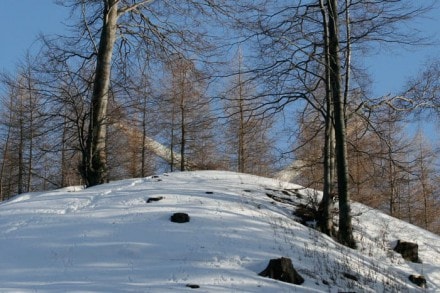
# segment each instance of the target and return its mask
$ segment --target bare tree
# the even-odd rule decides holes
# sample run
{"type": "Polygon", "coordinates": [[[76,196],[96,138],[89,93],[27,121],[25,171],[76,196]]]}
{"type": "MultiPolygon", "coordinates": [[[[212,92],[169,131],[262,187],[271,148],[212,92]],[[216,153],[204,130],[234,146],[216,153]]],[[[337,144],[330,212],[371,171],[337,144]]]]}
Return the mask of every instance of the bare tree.
{"type": "MultiPolygon", "coordinates": [[[[213,154],[215,146],[213,139],[213,120],[209,101],[204,94],[206,87],[203,80],[203,73],[195,67],[195,63],[191,60],[186,59],[180,55],[175,55],[166,66],[168,74],[165,96],[162,102],[161,109],[166,127],[170,150],[179,154],[179,169],[182,171],[195,168],[202,169],[212,164],[213,154]]],[[[176,162],[172,159],[170,165],[171,169],[176,162]]],[[[171,153],[171,157],[173,158],[175,154],[171,153]]]]}
{"type": "Polygon", "coordinates": [[[293,102],[304,101],[322,115],[323,119],[327,121],[325,149],[323,156],[325,160],[324,200],[321,206],[323,216],[321,228],[326,232],[331,231],[330,216],[328,204],[335,195],[339,195],[340,213],[340,241],[349,246],[354,246],[351,224],[349,200],[348,155],[346,133],[346,127],[351,115],[346,107],[351,104],[356,112],[363,102],[356,106],[351,99],[351,92],[355,86],[360,87],[361,83],[353,84],[350,74],[353,69],[353,57],[366,52],[377,44],[397,44],[407,45],[422,42],[423,36],[412,34],[402,28],[401,24],[406,23],[428,11],[432,3],[416,4],[410,1],[376,1],[372,2],[354,1],[318,1],[284,2],[266,0],[249,3],[243,17],[237,22],[250,31],[248,38],[257,42],[255,76],[266,89],[260,95],[266,97],[265,112],[276,112],[289,109],[288,105],[293,102]],[[334,144],[336,149],[336,164],[332,164],[334,144]],[[337,175],[332,175],[332,165],[337,167],[337,175]],[[335,134],[335,143],[332,143],[333,127],[335,134]],[[316,89],[326,89],[319,93],[316,89]]]}
{"type": "MultiPolygon", "coordinates": [[[[38,162],[41,157],[41,153],[37,152],[37,148],[41,148],[41,145],[37,145],[38,139],[44,132],[41,128],[42,124],[40,113],[41,111],[41,102],[40,95],[35,74],[31,65],[31,58],[28,54],[24,62],[20,63],[15,74],[3,74],[2,78],[2,82],[7,89],[7,93],[4,99],[6,114],[8,121],[5,125],[7,129],[6,139],[4,149],[4,158],[9,155],[16,158],[16,163],[11,161],[11,168],[16,169],[16,180],[16,192],[19,194],[24,192],[28,192],[34,189],[38,178],[37,166],[38,162]]],[[[4,160],[2,170],[5,171],[5,166],[7,162],[4,160]]]]}
{"type": "Polygon", "coordinates": [[[416,145],[414,166],[412,170],[414,178],[412,189],[412,195],[415,199],[415,204],[413,209],[414,213],[414,220],[416,224],[428,230],[435,232],[435,224],[437,212],[440,205],[438,194],[439,190],[436,188],[435,177],[436,172],[434,164],[436,160],[436,155],[419,130],[415,138],[414,144],[416,145]]]}
{"type": "Polygon", "coordinates": [[[74,58],[82,60],[78,62],[85,64],[88,60],[95,61],[93,80],[93,89],[90,100],[90,114],[85,149],[80,169],[87,186],[92,186],[107,181],[108,173],[106,154],[107,127],[109,120],[108,111],[110,92],[112,88],[111,83],[112,63],[118,62],[116,67],[128,67],[133,58],[133,51],[138,56],[142,54],[152,63],[159,63],[175,53],[184,51],[194,53],[207,44],[201,36],[205,32],[197,23],[204,20],[206,14],[220,8],[215,1],[164,1],[140,0],[136,1],[122,0],[108,0],[96,1],[72,0],[64,5],[72,4],[73,9],[81,15],[79,38],[68,40],[68,49],[59,49],[58,59],[69,59],[74,58]]]}
{"type": "Polygon", "coordinates": [[[8,86],[9,89],[7,93],[8,97],[2,99],[3,106],[2,109],[8,109],[7,113],[2,113],[2,117],[6,117],[6,121],[2,121],[2,125],[6,132],[5,137],[3,142],[1,163],[0,182],[0,188],[1,196],[0,200],[4,200],[9,198],[12,194],[11,190],[10,185],[12,181],[12,176],[13,172],[9,168],[9,172],[5,172],[9,165],[11,167],[10,156],[10,151],[12,142],[11,135],[12,131],[12,127],[14,120],[14,116],[12,111],[9,111],[9,109],[13,109],[13,100],[14,92],[13,87],[8,86]],[[9,183],[6,189],[5,182],[9,183]]]}
{"type": "Polygon", "coordinates": [[[235,73],[233,75],[230,89],[226,91],[223,105],[226,118],[226,133],[225,140],[229,146],[229,150],[231,159],[231,167],[238,172],[249,173],[260,175],[271,175],[274,158],[271,153],[272,143],[269,133],[273,123],[273,117],[263,117],[255,110],[261,103],[261,99],[256,94],[255,87],[244,72],[247,71],[242,54],[241,49],[239,49],[233,65],[235,73]]]}

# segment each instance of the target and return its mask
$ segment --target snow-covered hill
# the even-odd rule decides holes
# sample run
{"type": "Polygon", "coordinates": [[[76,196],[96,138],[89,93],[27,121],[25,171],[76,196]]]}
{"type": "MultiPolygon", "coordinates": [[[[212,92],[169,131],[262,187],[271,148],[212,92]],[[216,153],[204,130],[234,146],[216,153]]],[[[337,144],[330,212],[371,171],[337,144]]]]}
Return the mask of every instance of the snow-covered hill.
{"type": "Polygon", "coordinates": [[[42,193],[24,194],[0,205],[0,292],[318,292],[395,292],[440,291],[440,238],[433,234],[358,204],[353,204],[354,226],[359,246],[358,250],[352,250],[339,245],[331,239],[295,221],[292,212],[296,205],[310,201],[320,194],[296,185],[259,177],[228,172],[205,171],[166,174],[146,178],[120,181],[83,190],[71,188],[42,193]],[[267,266],[270,258],[289,257],[305,281],[302,285],[292,285],[257,275],[267,266]],[[417,242],[422,263],[412,263],[403,260],[401,256],[390,249],[397,239],[417,242]],[[420,289],[407,279],[412,273],[426,276],[428,289],[420,289]],[[190,217],[190,222],[179,224],[170,221],[170,216],[177,212],[186,212],[190,217]],[[160,201],[147,202],[149,198],[161,198],[160,201]],[[199,285],[197,289],[189,288],[188,284],[199,285]]]}

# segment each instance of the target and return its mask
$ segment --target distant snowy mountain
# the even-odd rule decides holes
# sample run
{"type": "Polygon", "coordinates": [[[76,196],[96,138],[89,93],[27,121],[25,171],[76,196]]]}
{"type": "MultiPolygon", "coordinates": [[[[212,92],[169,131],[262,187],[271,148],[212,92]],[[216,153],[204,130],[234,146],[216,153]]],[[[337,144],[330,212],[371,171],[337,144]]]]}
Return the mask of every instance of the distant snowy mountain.
{"type": "Polygon", "coordinates": [[[440,292],[440,237],[360,204],[353,204],[355,235],[360,247],[355,251],[340,245],[332,239],[299,223],[292,211],[318,200],[319,193],[288,183],[260,177],[229,172],[211,171],[166,174],[145,178],[119,181],[87,189],[69,188],[49,192],[24,194],[0,205],[0,292],[271,292],[440,292]],[[295,285],[259,276],[272,258],[291,257],[295,269],[306,281],[301,285],[295,285]],[[398,240],[417,242],[421,264],[406,261],[392,249],[398,240]],[[427,281],[427,289],[422,289],[408,280],[409,275],[424,275],[427,281]],[[190,221],[186,223],[172,223],[169,218],[176,212],[188,213],[190,221]]]}

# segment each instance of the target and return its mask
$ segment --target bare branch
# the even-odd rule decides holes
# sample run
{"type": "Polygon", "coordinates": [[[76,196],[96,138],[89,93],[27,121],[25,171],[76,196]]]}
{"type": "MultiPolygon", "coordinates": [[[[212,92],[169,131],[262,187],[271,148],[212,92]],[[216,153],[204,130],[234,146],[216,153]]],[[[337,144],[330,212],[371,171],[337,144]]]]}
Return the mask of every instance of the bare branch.
{"type": "Polygon", "coordinates": [[[126,13],[136,10],[138,7],[149,4],[155,1],[156,0],[145,0],[141,1],[132,5],[124,7],[125,8],[119,8],[118,13],[119,16],[126,13]]]}

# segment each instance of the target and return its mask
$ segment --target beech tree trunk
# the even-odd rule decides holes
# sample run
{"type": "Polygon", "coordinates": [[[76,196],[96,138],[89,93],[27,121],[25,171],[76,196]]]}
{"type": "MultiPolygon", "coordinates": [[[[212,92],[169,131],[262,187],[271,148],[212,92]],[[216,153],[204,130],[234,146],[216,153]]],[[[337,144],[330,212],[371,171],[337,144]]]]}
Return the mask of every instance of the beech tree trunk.
{"type": "Polygon", "coordinates": [[[319,214],[318,225],[321,231],[329,236],[333,236],[333,221],[332,214],[334,207],[333,203],[335,191],[334,192],[335,176],[334,172],[335,168],[335,160],[334,156],[335,144],[335,140],[333,114],[334,110],[330,85],[329,52],[329,33],[327,13],[324,6],[323,0],[320,0],[320,6],[323,19],[324,42],[325,64],[325,84],[326,94],[325,98],[326,102],[325,116],[325,130],[324,153],[324,180],[323,197],[319,207],[319,214]]]}
{"type": "Polygon", "coordinates": [[[108,104],[110,83],[112,55],[116,37],[118,14],[118,4],[119,0],[104,0],[103,24],[99,44],[91,105],[91,109],[89,129],[86,145],[86,150],[83,159],[82,174],[88,187],[104,183],[108,180],[108,176],[106,150],[107,108],[108,104]]]}
{"type": "Polygon", "coordinates": [[[329,52],[330,86],[334,108],[334,115],[335,137],[336,147],[337,169],[339,204],[339,241],[346,246],[354,248],[356,244],[353,237],[349,190],[348,187],[348,178],[349,180],[347,153],[346,135],[345,114],[345,105],[341,91],[341,81],[340,68],[339,47],[338,24],[338,5],[337,0],[327,0],[327,5],[329,16],[329,23],[328,27],[329,37],[329,52]]]}

